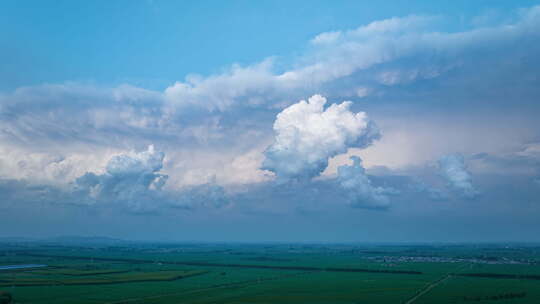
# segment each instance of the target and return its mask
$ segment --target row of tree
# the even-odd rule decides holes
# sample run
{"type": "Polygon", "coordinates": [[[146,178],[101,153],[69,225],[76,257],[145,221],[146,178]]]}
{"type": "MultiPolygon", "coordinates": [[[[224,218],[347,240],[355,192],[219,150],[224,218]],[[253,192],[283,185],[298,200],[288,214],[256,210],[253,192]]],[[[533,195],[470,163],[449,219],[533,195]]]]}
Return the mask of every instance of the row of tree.
{"type": "Polygon", "coordinates": [[[515,293],[508,293],[496,295],[480,296],[465,296],[464,299],[466,301],[473,301],[494,300],[504,300],[511,299],[522,298],[526,297],[526,292],[519,292],[515,293]]]}

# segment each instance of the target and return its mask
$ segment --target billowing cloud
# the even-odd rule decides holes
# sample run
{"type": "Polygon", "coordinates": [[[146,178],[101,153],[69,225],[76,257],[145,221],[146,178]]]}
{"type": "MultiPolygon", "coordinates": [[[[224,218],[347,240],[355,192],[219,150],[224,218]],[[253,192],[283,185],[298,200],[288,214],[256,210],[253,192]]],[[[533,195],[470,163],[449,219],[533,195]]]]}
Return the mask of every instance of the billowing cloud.
{"type": "Polygon", "coordinates": [[[89,203],[101,202],[112,203],[123,203],[132,210],[138,212],[145,212],[157,208],[151,204],[159,204],[158,200],[164,200],[161,190],[169,176],[159,173],[163,166],[164,153],[156,151],[151,144],[146,151],[140,152],[132,152],[128,154],[117,155],[110,159],[106,167],[106,172],[99,175],[89,172],[76,179],[75,184],[76,187],[75,192],[89,203]]]}
{"type": "Polygon", "coordinates": [[[338,166],[338,171],[337,182],[345,194],[351,207],[360,208],[366,208],[381,209],[388,208],[390,204],[390,200],[389,196],[398,194],[399,192],[392,188],[387,188],[373,185],[363,166],[360,157],[352,156],[351,159],[354,162],[350,165],[338,166]]]}
{"type": "Polygon", "coordinates": [[[475,198],[479,193],[473,185],[471,175],[467,169],[463,156],[459,154],[450,154],[442,157],[438,160],[438,164],[440,173],[446,180],[451,189],[455,190],[462,195],[467,198],[475,198]]]}
{"type": "Polygon", "coordinates": [[[186,209],[191,209],[199,207],[207,207],[218,208],[228,205],[229,201],[224,189],[213,181],[204,184],[169,190],[163,189],[168,179],[168,175],[161,173],[165,156],[164,152],[156,151],[153,145],[149,145],[146,151],[137,152],[133,151],[112,157],[107,164],[105,173],[99,174],[89,172],[76,179],[72,195],[79,203],[109,205],[120,205],[120,208],[124,207],[131,212],[140,213],[157,212],[161,209],[171,207],[186,209]]]}
{"type": "Polygon", "coordinates": [[[273,126],[275,133],[275,141],[264,153],[266,158],[263,163],[263,169],[274,172],[281,179],[296,179],[307,180],[317,176],[328,166],[328,159],[338,154],[346,152],[349,147],[365,148],[381,136],[374,123],[368,119],[366,113],[362,112],[355,113],[350,110],[351,102],[344,102],[340,104],[333,104],[325,109],[326,99],[319,95],[314,95],[307,101],[303,100],[288,107],[278,114],[273,126]]]}

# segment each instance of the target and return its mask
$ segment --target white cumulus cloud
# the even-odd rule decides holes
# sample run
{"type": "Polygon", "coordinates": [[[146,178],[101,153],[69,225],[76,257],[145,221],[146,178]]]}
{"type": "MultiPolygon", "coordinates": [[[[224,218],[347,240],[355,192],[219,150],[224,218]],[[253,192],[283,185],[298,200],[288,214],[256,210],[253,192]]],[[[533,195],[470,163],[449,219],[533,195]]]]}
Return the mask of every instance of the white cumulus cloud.
{"type": "Polygon", "coordinates": [[[320,174],[328,165],[328,159],[339,154],[346,152],[349,147],[363,148],[369,146],[372,142],[380,137],[380,133],[374,123],[369,120],[365,112],[354,113],[350,110],[351,102],[344,102],[340,104],[333,104],[325,109],[326,99],[319,95],[314,95],[307,101],[303,100],[288,107],[278,114],[273,127],[275,134],[275,142],[264,152],[265,158],[263,165],[263,169],[274,172],[279,179],[310,179],[320,174]]]}

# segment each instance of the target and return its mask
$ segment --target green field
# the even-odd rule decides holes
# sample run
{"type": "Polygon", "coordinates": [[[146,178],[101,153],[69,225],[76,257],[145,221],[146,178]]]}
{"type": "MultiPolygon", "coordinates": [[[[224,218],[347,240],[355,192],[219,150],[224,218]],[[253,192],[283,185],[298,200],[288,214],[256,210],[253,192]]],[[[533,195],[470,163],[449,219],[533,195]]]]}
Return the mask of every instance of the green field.
{"type": "Polygon", "coordinates": [[[10,296],[12,303],[259,303],[436,303],[540,303],[540,247],[519,245],[388,245],[336,244],[329,245],[305,244],[159,244],[137,243],[101,244],[79,244],[15,243],[0,243],[0,265],[43,264],[48,266],[37,268],[0,270],[0,303],[7,302],[10,296]]]}

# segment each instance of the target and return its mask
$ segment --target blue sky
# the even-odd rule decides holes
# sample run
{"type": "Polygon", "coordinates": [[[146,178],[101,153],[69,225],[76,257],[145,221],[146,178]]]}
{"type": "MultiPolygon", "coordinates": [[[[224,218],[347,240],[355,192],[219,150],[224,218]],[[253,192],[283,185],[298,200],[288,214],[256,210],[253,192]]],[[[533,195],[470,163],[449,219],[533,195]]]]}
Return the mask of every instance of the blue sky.
{"type": "Polygon", "coordinates": [[[540,191],[539,62],[540,44],[540,7],[537,1],[387,1],[376,4],[358,1],[215,1],[189,2],[155,1],[2,1],[0,9],[0,236],[102,235],[133,239],[228,241],[539,241],[540,191]]]}
{"type": "Polygon", "coordinates": [[[296,1],[289,3],[277,1],[91,1],[83,3],[70,1],[2,1],[0,12],[0,33],[3,57],[0,90],[9,91],[19,86],[70,81],[91,82],[106,85],[128,82],[147,88],[162,89],[192,73],[207,75],[216,73],[233,63],[250,64],[275,55],[288,64],[305,49],[308,40],[322,32],[354,28],[360,25],[395,16],[418,15],[443,15],[455,19],[444,26],[446,30],[458,30],[471,27],[470,18],[481,14],[504,15],[508,10],[533,5],[536,1],[433,1],[386,1],[374,5],[360,1],[296,1]]]}

